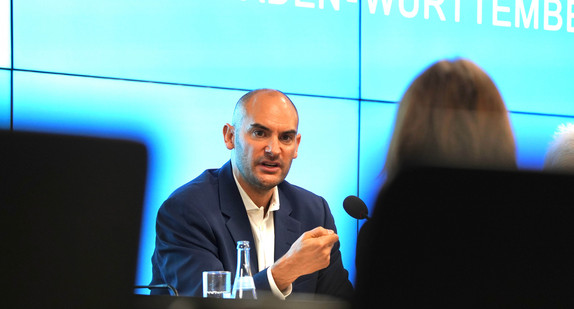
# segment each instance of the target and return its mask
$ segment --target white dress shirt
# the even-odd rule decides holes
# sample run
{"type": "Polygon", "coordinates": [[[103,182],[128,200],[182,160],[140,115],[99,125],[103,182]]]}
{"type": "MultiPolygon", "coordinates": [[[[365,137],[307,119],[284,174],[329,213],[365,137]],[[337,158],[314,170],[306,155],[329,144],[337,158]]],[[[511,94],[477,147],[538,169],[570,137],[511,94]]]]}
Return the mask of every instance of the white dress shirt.
{"type": "Polygon", "coordinates": [[[234,179],[239,191],[248,215],[255,243],[255,247],[258,261],[259,272],[267,268],[267,275],[272,293],[281,299],[284,299],[291,294],[292,288],[292,284],[284,291],[280,291],[276,284],[269,268],[275,262],[274,251],[275,250],[274,243],[275,234],[274,231],[274,219],[273,212],[280,209],[279,196],[277,187],[273,187],[273,192],[267,212],[265,214],[265,205],[258,206],[254,203],[241,186],[234,175],[234,179]]]}

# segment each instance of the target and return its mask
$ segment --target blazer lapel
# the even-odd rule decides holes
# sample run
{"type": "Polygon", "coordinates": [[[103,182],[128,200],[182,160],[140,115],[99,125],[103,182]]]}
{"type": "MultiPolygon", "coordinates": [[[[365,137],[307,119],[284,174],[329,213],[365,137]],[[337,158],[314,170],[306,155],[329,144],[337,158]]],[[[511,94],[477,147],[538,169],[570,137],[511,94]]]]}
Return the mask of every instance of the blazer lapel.
{"type": "Polygon", "coordinates": [[[274,216],[275,234],[275,260],[279,259],[282,256],[289,250],[291,246],[299,237],[302,233],[301,228],[301,223],[296,219],[291,217],[292,210],[293,206],[290,201],[289,197],[284,195],[286,194],[281,189],[281,184],[279,190],[280,206],[279,210],[275,212],[274,216]]]}
{"type": "Polygon", "coordinates": [[[253,275],[258,272],[257,253],[255,248],[255,244],[248,216],[243,203],[232,173],[231,164],[229,160],[220,170],[218,179],[219,185],[219,196],[221,212],[227,218],[226,225],[231,237],[236,245],[238,241],[247,240],[250,242],[250,260],[253,275]]]}

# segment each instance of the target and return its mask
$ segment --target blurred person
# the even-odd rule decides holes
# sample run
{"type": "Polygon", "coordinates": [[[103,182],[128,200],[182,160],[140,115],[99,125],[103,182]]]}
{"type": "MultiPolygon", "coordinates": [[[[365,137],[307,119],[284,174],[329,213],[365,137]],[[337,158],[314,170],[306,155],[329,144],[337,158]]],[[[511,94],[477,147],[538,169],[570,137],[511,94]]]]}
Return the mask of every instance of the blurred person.
{"type": "MultiPolygon", "coordinates": [[[[202,272],[209,270],[226,270],[236,273],[236,243],[240,240],[248,240],[251,244],[251,264],[253,276],[258,294],[269,290],[281,300],[293,293],[323,294],[349,300],[354,292],[348,277],[348,272],[343,268],[334,219],[325,199],[285,181],[293,159],[297,158],[301,136],[298,130],[298,112],[291,100],[282,92],[271,89],[258,89],[245,94],[236,104],[231,123],[223,125],[223,138],[226,146],[231,152],[231,159],[219,169],[210,169],[172,193],[159,209],[156,226],[156,247],[152,258],[153,276],[151,284],[169,284],[175,287],[181,295],[202,296],[202,272]]],[[[155,294],[161,290],[151,290],[155,294]]]]}
{"type": "Polygon", "coordinates": [[[565,171],[574,172],[574,124],[570,123],[566,124],[561,124],[557,129],[550,144],[546,154],[543,169],[549,171],[565,171]]]}
{"type": "MultiPolygon", "coordinates": [[[[385,254],[381,250],[381,214],[385,201],[380,198],[382,194],[402,170],[415,166],[461,167],[516,170],[515,141],[505,104],[494,82],[479,66],[466,59],[440,60],[423,71],[411,84],[400,101],[383,172],[386,178],[376,203],[371,219],[364,224],[360,231],[357,242],[356,264],[357,274],[355,287],[356,291],[354,303],[358,308],[368,308],[376,304],[379,296],[375,295],[377,280],[383,279],[375,275],[377,266],[380,261],[378,254],[385,254]]],[[[413,195],[424,194],[426,188],[410,188],[413,195]]],[[[449,189],[444,187],[446,195],[449,189]]]]}

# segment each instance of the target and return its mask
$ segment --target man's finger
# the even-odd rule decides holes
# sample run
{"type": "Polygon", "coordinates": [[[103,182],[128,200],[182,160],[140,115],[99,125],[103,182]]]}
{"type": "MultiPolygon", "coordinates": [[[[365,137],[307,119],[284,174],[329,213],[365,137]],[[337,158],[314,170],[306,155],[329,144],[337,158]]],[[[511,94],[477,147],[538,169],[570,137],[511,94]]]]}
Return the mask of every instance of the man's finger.
{"type": "Polygon", "coordinates": [[[327,235],[323,236],[325,238],[326,242],[329,246],[331,246],[336,242],[340,239],[339,238],[337,234],[332,233],[332,234],[327,235]]]}
{"type": "Polygon", "coordinates": [[[310,237],[311,237],[315,238],[334,234],[334,231],[329,229],[326,229],[320,226],[313,229],[305,233],[310,237]]]}

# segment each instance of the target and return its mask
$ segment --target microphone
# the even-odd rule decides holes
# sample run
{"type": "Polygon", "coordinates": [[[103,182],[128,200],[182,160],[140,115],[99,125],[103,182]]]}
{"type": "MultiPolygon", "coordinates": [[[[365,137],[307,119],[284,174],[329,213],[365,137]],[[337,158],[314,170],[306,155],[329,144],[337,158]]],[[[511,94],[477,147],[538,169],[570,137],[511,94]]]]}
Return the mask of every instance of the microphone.
{"type": "Polygon", "coordinates": [[[356,196],[351,195],[346,197],[343,202],[343,206],[346,212],[351,216],[356,219],[365,219],[369,220],[368,213],[368,209],[366,205],[363,200],[356,196]]]}

